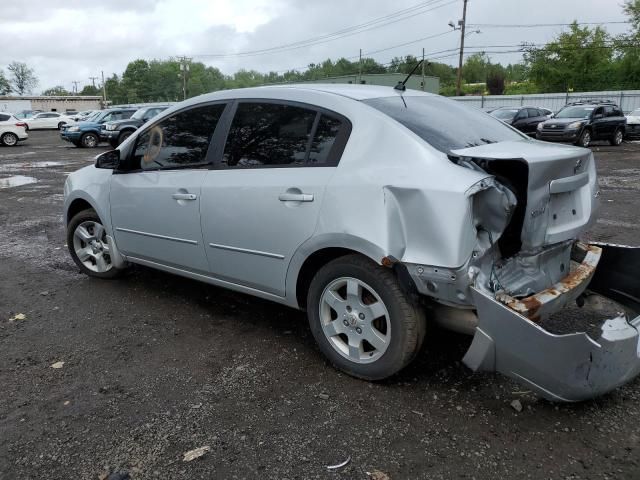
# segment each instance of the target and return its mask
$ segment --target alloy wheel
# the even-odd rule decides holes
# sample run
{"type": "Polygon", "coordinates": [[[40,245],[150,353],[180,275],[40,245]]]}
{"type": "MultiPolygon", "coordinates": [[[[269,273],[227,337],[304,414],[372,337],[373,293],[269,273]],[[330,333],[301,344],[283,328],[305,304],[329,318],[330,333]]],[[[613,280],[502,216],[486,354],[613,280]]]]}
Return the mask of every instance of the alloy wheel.
{"type": "Polygon", "coordinates": [[[74,232],[73,241],[74,250],[78,258],[86,268],[94,272],[101,273],[107,272],[112,268],[112,264],[110,254],[110,247],[107,240],[105,228],[100,223],[93,221],[84,221],[77,226],[74,232]]]}
{"type": "Polygon", "coordinates": [[[391,326],[389,313],[380,296],[366,283],[356,278],[350,277],[342,277],[334,280],[325,288],[322,294],[319,309],[321,325],[323,332],[330,344],[338,353],[352,362],[360,364],[373,362],[379,359],[385,352],[389,346],[391,338],[391,326]]]}

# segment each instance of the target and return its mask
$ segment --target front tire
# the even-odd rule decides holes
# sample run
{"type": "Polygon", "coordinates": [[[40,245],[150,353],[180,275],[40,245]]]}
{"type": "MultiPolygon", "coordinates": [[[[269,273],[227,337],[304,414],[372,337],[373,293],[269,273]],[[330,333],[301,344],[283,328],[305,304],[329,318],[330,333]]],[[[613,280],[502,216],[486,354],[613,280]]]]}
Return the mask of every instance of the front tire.
{"type": "Polygon", "coordinates": [[[612,137],[609,141],[610,145],[615,146],[619,146],[623,143],[624,133],[621,129],[617,128],[612,137]]]}
{"type": "Polygon", "coordinates": [[[99,139],[97,135],[93,133],[85,133],[81,138],[80,142],[83,148],[93,148],[97,147],[99,143],[99,139]]]}
{"type": "Polygon", "coordinates": [[[425,324],[424,312],[411,296],[403,291],[393,271],[359,255],[348,255],[332,261],[320,269],[312,280],[307,297],[307,310],[311,330],[320,349],[335,367],[355,377],[370,380],[380,380],[395,374],[411,362],[418,352],[424,338],[425,324]]]}
{"type": "Polygon", "coordinates": [[[590,130],[586,129],[584,129],[577,142],[576,143],[577,146],[580,146],[586,148],[590,145],[592,139],[591,132],[590,130]]]}
{"type": "Polygon", "coordinates": [[[106,231],[97,213],[92,209],[87,209],[76,214],[69,223],[67,229],[67,245],[72,258],[83,273],[89,276],[106,279],[114,278],[122,274],[124,270],[114,267],[111,258],[111,244],[107,241],[106,231]]]}
{"type": "Polygon", "coordinates": [[[19,140],[17,135],[11,132],[5,132],[0,139],[0,143],[1,143],[6,146],[16,146],[19,140]]]}
{"type": "Polygon", "coordinates": [[[126,139],[130,137],[133,132],[131,131],[125,131],[120,134],[117,141],[118,142],[117,146],[118,146],[123,143],[126,139]]]}

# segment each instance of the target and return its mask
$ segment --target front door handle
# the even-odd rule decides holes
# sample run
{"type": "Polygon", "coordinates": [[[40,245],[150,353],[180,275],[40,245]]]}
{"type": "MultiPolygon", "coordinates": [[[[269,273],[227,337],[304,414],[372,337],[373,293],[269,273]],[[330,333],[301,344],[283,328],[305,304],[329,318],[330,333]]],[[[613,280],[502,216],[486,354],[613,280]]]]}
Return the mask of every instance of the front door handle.
{"type": "Polygon", "coordinates": [[[174,193],[173,195],[172,193],[172,198],[176,200],[185,200],[192,201],[197,199],[197,195],[196,194],[186,193],[174,193]]]}
{"type": "Polygon", "coordinates": [[[313,194],[295,193],[290,193],[286,192],[279,195],[279,200],[284,202],[288,201],[305,202],[313,202],[314,198],[313,194]]]}

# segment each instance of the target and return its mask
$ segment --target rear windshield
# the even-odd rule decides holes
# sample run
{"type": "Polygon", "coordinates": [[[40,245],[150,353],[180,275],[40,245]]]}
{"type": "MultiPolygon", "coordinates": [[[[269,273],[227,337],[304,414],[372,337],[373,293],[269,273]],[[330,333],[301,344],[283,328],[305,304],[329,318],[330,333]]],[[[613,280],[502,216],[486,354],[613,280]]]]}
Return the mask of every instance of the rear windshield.
{"type": "Polygon", "coordinates": [[[513,119],[516,115],[518,112],[518,110],[512,109],[499,109],[491,112],[490,114],[495,117],[502,120],[509,119],[513,119]]]}
{"type": "Polygon", "coordinates": [[[440,151],[448,153],[452,150],[505,141],[521,140],[527,137],[519,133],[499,120],[481,111],[456,101],[437,96],[402,96],[393,97],[387,97],[364,100],[363,103],[367,104],[388,115],[415,133],[432,146],[440,151]]]}

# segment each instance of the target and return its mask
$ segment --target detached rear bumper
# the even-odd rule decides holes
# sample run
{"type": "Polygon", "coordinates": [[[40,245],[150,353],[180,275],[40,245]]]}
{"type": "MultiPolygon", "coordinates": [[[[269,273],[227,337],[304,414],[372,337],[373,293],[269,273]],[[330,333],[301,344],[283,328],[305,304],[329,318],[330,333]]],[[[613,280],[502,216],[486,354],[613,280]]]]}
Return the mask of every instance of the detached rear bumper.
{"type": "Polygon", "coordinates": [[[473,341],[463,360],[472,370],[497,371],[515,379],[545,398],[555,401],[574,402],[596,397],[628,382],[640,373],[640,248],[598,244],[589,246],[579,267],[562,281],[545,291],[521,300],[502,297],[495,298],[491,293],[472,288],[472,293],[478,316],[478,324],[473,341]],[[611,299],[624,306],[628,312],[604,321],[599,338],[594,339],[585,333],[559,335],[548,332],[536,323],[539,317],[558,310],[588,289],[591,291],[611,299]],[[629,313],[635,318],[629,319],[629,313]]]}

